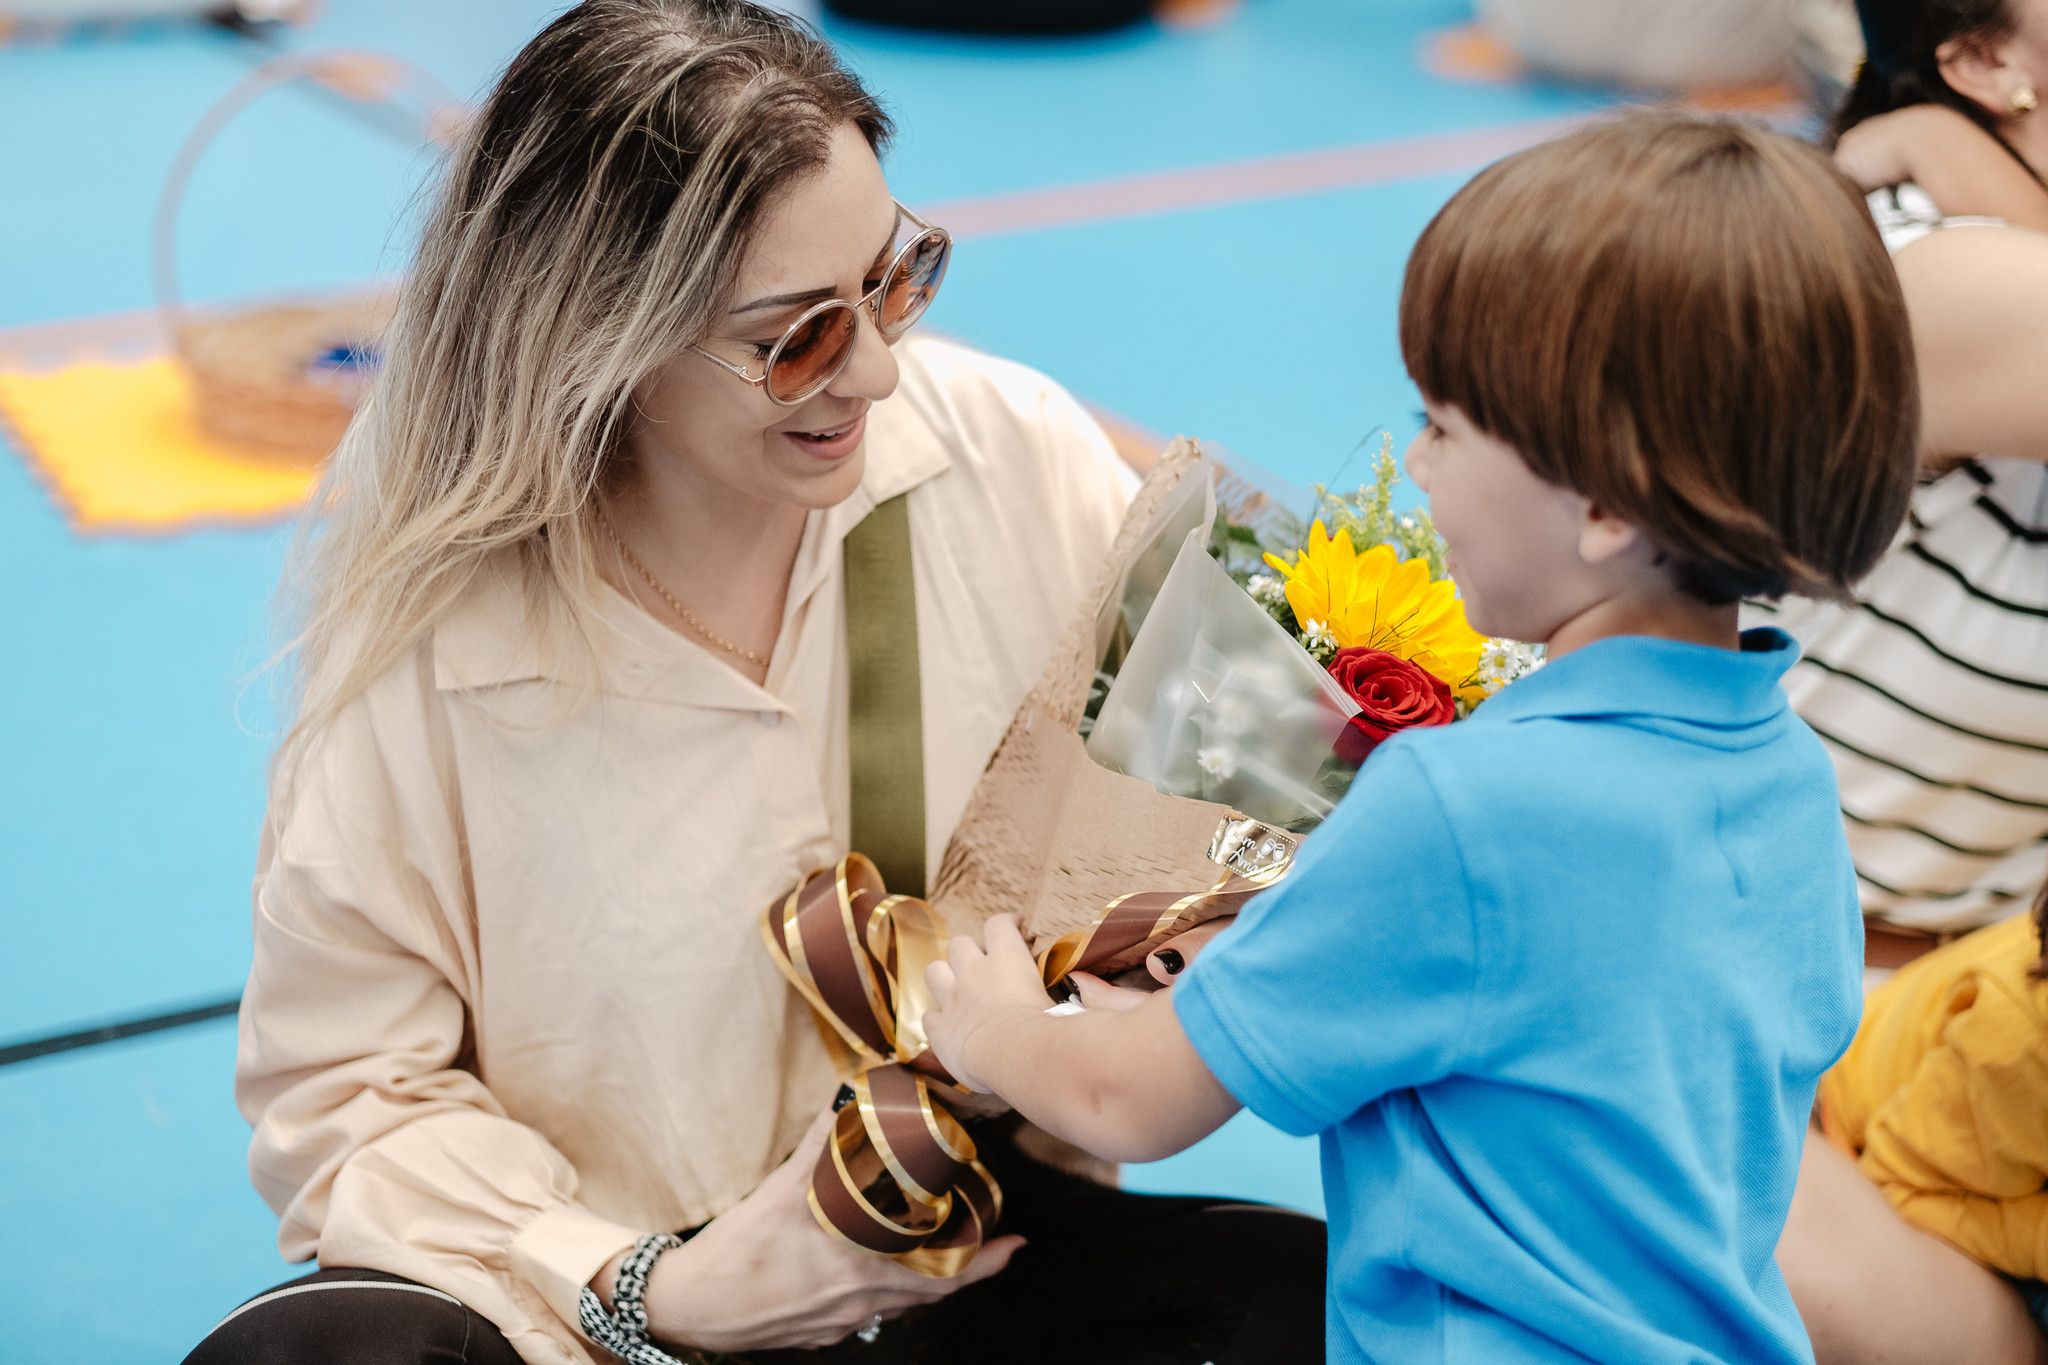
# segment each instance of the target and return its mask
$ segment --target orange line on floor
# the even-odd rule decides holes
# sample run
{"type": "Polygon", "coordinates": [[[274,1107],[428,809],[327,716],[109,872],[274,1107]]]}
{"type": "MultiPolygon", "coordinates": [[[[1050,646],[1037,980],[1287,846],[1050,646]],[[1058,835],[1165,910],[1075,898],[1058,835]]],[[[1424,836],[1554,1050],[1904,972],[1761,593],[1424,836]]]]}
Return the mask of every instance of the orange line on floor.
{"type": "MultiPolygon", "coordinates": [[[[949,201],[919,209],[960,238],[987,237],[1325,192],[1472,169],[1560,134],[1585,121],[1583,115],[1329,148],[949,201]]],[[[153,309],[0,329],[0,368],[37,371],[85,358],[137,358],[164,350],[162,327],[153,309]]]]}
{"type": "Polygon", "coordinates": [[[919,211],[961,238],[984,237],[1316,193],[1473,169],[1563,133],[1586,120],[1584,115],[1309,151],[959,200],[923,207],[919,211]]]}

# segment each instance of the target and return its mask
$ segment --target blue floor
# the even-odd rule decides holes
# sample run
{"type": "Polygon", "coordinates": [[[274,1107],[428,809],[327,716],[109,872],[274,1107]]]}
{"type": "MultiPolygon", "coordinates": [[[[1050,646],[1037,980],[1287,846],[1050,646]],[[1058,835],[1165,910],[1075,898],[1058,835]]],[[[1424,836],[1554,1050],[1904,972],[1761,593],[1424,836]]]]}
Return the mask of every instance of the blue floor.
{"type": "MultiPolygon", "coordinates": [[[[9,643],[0,709],[0,1045],[233,995],[247,970],[247,901],[273,715],[262,678],[269,599],[289,531],[283,528],[139,539],[75,537],[19,458],[0,446],[0,631],[9,643]]],[[[1047,370],[1083,397],[1155,430],[1208,436],[1303,485],[1328,477],[1373,427],[1410,435],[1416,401],[1398,363],[1393,312],[1406,248],[1467,169],[1423,179],[963,241],[933,325],[1047,370]]],[[[1248,0],[1231,19],[1196,32],[1147,29],[1087,42],[940,41],[842,25],[829,30],[902,124],[889,169],[900,198],[926,204],[1307,150],[1549,119],[1606,103],[1597,92],[1442,81],[1417,60],[1424,35],[1470,18],[1462,0],[1248,0]]],[[[233,1024],[222,1021],[0,1068],[0,1362],[174,1361],[235,1300],[291,1273],[274,1251],[274,1221],[242,1174],[247,1131],[230,1102],[233,1024]]],[[[147,230],[157,189],[186,129],[261,54],[227,34],[163,24],[0,50],[0,329],[149,307],[147,230]]],[[[192,186],[179,258],[192,296],[231,297],[354,282],[401,266],[413,191],[426,165],[309,96],[284,91],[222,138],[192,186]]],[[[521,0],[329,0],[321,21],[288,37],[290,47],[364,46],[405,53],[462,94],[475,93],[554,8],[521,0]]],[[[1320,1209],[1313,1147],[1243,1118],[1180,1158],[1128,1172],[1135,1188],[1214,1190],[1320,1209]]]]}

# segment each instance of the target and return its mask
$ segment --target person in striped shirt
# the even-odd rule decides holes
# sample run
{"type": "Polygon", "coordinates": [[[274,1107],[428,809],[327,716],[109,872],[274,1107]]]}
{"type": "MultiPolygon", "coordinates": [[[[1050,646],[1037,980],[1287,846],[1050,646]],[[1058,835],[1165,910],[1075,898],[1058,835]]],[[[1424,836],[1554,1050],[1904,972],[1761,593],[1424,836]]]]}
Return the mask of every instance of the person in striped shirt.
{"type": "Polygon", "coordinates": [[[2048,242],[2000,223],[2048,227],[2048,115],[2033,112],[2048,87],[2048,0],[1986,0],[1930,5],[1921,0],[1859,0],[1868,57],[1834,124],[1837,164],[1866,188],[1905,285],[1922,375],[1924,481],[1898,543],[1848,607],[1795,601],[1752,613],[1799,638],[1805,656],[1785,681],[1795,707],[1826,741],[1836,763],[1875,966],[1894,966],[1941,938],[2017,914],[2048,871],[2048,467],[2048,403],[2042,402],[2040,320],[2048,308],[2048,242]]]}

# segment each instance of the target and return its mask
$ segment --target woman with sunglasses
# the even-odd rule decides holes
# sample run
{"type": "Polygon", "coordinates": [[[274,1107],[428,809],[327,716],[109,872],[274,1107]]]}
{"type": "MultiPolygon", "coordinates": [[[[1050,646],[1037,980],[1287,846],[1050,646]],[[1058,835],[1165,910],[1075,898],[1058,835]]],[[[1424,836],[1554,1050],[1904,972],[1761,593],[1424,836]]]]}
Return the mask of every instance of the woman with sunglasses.
{"type": "Polygon", "coordinates": [[[875,155],[889,128],[876,103],[808,30],[741,0],[591,0],[558,18],[516,58],[465,136],[407,282],[373,396],[343,443],[295,569],[297,714],[277,759],[255,886],[255,961],[243,1009],[237,1085],[257,1188],[281,1215],[280,1249],[322,1269],[237,1308],[190,1357],[197,1362],[661,1362],[715,1351],[754,1361],[1320,1361],[1323,1225],[1279,1210],[1128,1194],[1049,1165],[1050,1139],[997,1119],[972,1130],[1006,1204],[980,1255],[953,1279],[928,1279],[825,1233],[805,1200],[839,1080],[805,1003],[779,976],[760,940],[762,910],[866,837],[871,769],[901,764],[904,743],[856,744],[854,713],[912,673],[911,864],[933,867],[989,755],[1098,575],[1131,486],[1099,428],[1042,375],[908,332],[944,280],[951,240],[891,198],[875,155]],[[901,557],[850,554],[896,525],[901,557]]]}

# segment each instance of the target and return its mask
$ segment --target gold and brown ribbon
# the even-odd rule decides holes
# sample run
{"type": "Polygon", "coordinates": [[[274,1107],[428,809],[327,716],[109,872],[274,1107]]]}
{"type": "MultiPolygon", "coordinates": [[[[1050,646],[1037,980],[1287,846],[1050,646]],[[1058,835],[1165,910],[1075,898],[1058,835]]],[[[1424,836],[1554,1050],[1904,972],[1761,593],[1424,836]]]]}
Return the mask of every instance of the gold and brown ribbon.
{"type": "Polygon", "coordinates": [[[775,963],[827,1025],[852,1076],[853,1101],[843,1106],[811,1177],[808,1203],[826,1231],[929,1277],[955,1276],[971,1261],[1001,1212],[1001,1193],[962,1124],[933,1093],[934,1083],[959,1089],[928,1046],[921,1020],[932,1004],[924,979],[926,965],[943,957],[944,945],[937,919],[922,899],[890,894],[870,860],[857,853],[811,875],[763,916],[763,935],[775,963]]]}
{"type": "MultiPolygon", "coordinates": [[[[809,1204],[821,1227],[848,1242],[934,1278],[956,1275],[971,1261],[1001,1212],[1001,1193],[963,1125],[934,1092],[934,1087],[960,1089],[929,1047],[921,1022],[932,1005],[924,969],[945,954],[940,923],[924,900],[890,893],[872,862],[855,852],[831,868],[814,872],[763,916],[763,939],[780,970],[817,1012],[850,1080],[853,1100],[842,1107],[810,1179],[809,1204]]],[[[1038,960],[1048,986],[1075,970],[1113,972],[1138,963],[1158,944],[1201,923],[1229,914],[1287,874],[1298,840],[1250,819],[1228,819],[1219,828],[1208,853],[1224,870],[1214,886],[1199,893],[1142,892],[1113,900],[1089,928],[1059,938],[1038,960]]]]}
{"type": "Polygon", "coordinates": [[[1219,826],[1207,855],[1224,868],[1213,887],[1198,893],[1144,892],[1122,896],[1110,902],[1092,925],[1056,939],[1038,958],[1044,983],[1050,988],[1076,970],[1105,975],[1136,966],[1162,943],[1205,922],[1237,913],[1247,901],[1282,879],[1290,868],[1299,838],[1250,818],[1226,818],[1219,826]]]}

